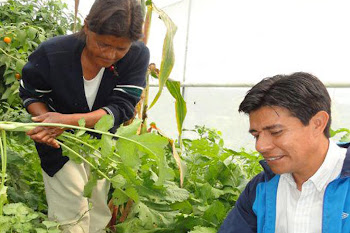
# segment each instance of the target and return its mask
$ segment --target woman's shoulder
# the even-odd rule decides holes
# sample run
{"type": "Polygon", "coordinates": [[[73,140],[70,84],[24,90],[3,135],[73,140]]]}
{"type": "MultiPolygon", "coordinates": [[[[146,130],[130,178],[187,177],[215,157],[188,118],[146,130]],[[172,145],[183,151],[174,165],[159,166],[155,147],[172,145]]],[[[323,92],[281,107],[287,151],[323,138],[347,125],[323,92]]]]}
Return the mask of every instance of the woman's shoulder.
{"type": "Polygon", "coordinates": [[[80,39],[74,34],[70,34],[72,35],[66,35],[56,36],[47,40],[39,45],[42,47],[50,54],[52,53],[63,52],[68,52],[73,51],[84,45],[84,42],[80,39]]]}
{"type": "Polygon", "coordinates": [[[129,57],[130,55],[135,57],[144,56],[148,56],[149,54],[149,50],[145,44],[141,41],[135,41],[137,42],[133,42],[128,53],[129,57]]]}

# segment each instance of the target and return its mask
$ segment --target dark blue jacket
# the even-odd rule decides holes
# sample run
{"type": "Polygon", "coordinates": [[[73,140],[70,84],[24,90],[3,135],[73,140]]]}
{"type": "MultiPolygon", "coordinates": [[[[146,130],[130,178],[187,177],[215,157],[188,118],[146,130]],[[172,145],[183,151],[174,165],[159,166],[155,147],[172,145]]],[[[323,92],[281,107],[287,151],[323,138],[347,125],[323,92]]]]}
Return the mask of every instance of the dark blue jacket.
{"type": "MultiPolygon", "coordinates": [[[[65,114],[82,113],[90,112],[85,95],[82,69],[81,62],[81,55],[86,43],[75,35],[59,36],[42,43],[29,57],[29,62],[23,67],[20,91],[20,96],[26,109],[31,103],[38,102],[44,102],[53,111],[65,114]]],[[[126,55],[115,64],[115,72],[106,68],[94,103],[91,111],[103,108],[106,112],[114,117],[114,130],[123,122],[133,117],[134,113],[134,108],[140,99],[141,92],[145,85],[145,76],[149,62],[149,49],[141,42],[134,42],[126,55]]],[[[37,143],[36,147],[41,160],[43,170],[52,177],[68,160],[67,157],[62,156],[62,151],[42,144],[37,143]]]]}
{"type": "MultiPolygon", "coordinates": [[[[277,189],[280,176],[273,173],[267,165],[266,161],[262,161],[261,164],[265,171],[259,174],[249,182],[237,201],[233,210],[229,213],[221,227],[219,233],[275,233],[276,207],[276,203],[277,189]]],[[[340,176],[328,184],[324,196],[322,228],[322,233],[349,233],[350,231],[350,207],[350,146],[347,151],[342,170],[340,176]]]]}

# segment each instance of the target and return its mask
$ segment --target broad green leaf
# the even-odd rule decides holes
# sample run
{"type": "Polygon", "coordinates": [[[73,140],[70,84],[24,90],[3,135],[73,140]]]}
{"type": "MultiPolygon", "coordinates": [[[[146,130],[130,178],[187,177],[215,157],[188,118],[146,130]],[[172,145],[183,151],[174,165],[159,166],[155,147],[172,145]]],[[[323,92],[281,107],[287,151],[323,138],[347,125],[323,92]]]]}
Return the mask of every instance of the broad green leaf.
{"type": "Polygon", "coordinates": [[[55,228],[54,229],[50,229],[49,228],[48,233],[59,233],[63,232],[59,229],[55,228]]]}
{"type": "Polygon", "coordinates": [[[226,216],[226,211],[225,207],[219,200],[215,200],[209,207],[205,212],[203,218],[215,224],[217,224],[223,221],[226,216]]]}
{"type": "Polygon", "coordinates": [[[4,206],[3,211],[5,215],[27,215],[29,213],[30,209],[22,203],[11,203],[4,206]]]}
{"type": "Polygon", "coordinates": [[[180,82],[167,80],[166,83],[166,85],[168,89],[171,94],[175,99],[175,108],[177,124],[177,127],[179,135],[183,134],[182,133],[182,128],[184,120],[186,116],[187,112],[186,102],[184,100],[180,90],[180,82]]]}
{"type": "Polygon", "coordinates": [[[26,40],[26,36],[27,36],[25,31],[23,30],[17,30],[17,37],[16,39],[22,44],[24,44],[26,40]]]}
{"type": "Polygon", "coordinates": [[[178,213],[174,212],[161,212],[150,208],[140,201],[139,203],[135,203],[131,214],[137,214],[139,218],[144,226],[144,229],[151,229],[168,226],[172,223],[174,222],[176,214],[178,213]]]}
{"type": "Polygon", "coordinates": [[[126,188],[125,192],[128,196],[129,197],[134,200],[135,203],[138,203],[139,201],[139,195],[137,191],[134,187],[130,187],[126,188]]]}
{"type": "Polygon", "coordinates": [[[159,9],[152,3],[152,6],[154,10],[158,13],[160,18],[164,23],[167,29],[166,35],[163,44],[162,60],[161,63],[159,77],[159,89],[154,99],[150,105],[149,108],[150,110],[155,103],[156,103],[160,96],[162,92],[164,86],[171,72],[174,65],[175,60],[173,44],[173,41],[177,28],[168,15],[163,11],[159,9]]]}
{"type": "Polygon", "coordinates": [[[57,222],[49,221],[45,221],[41,222],[47,227],[45,228],[49,229],[54,227],[57,227],[58,225],[58,223],[57,222]]]}
{"type": "Polygon", "coordinates": [[[112,116],[108,114],[107,114],[103,116],[102,116],[100,120],[95,124],[94,128],[97,130],[104,132],[106,132],[113,127],[114,121],[112,116]]]}
{"type": "Polygon", "coordinates": [[[115,188],[119,188],[123,187],[126,183],[127,182],[125,178],[121,175],[119,174],[115,176],[111,179],[112,186],[115,188]]]}
{"type": "Polygon", "coordinates": [[[170,180],[174,177],[174,173],[172,169],[170,168],[169,167],[165,159],[165,152],[164,147],[169,144],[168,139],[167,139],[159,135],[152,133],[146,133],[148,134],[144,134],[131,137],[133,139],[140,143],[140,144],[144,146],[144,147],[139,146],[139,150],[140,150],[148,154],[153,158],[156,160],[158,167],[159,171],[158,175],[158,179],[156,183],[157,186],[162,185],[166,180],[170,180]],[[146,150],[145,147],[149,149],[150,150],[146,150]],[[154,153],[150,153],[150,151],[152,152],[154,153]]]}
{"type": "Polygon", "coordinates": [[[116,133],[117,136],[121,136],[126,137],[134,135],[136,135],[139,128],[142,122],[142,120],[137,118],[135,118],[131,124],[127,126],[123,126],[123,125],[119,127],[116,133]]]}
{"type": "Polygon", "coordinates": [[[40,228],[36,228],[34,229],[36,233],[48,233],[47,230],[47,229],[40,228]]]}
{"type": "Polygon", "coordinates": [[[22,74],[22,70],[25,64],[26,63],[22,60],[17,60],[16,63],[16,71],[21,74],[22,74]]]}
{"type": "Polygon", "coordinates": [[[140,233],[145,229],[141,220],[137,218],[130,218],[125,221],[125,222],[117,224],[116,227],[116,232],[125,233],[130,233],[135,232],[140,233]]]}
{"type": "Polygon", "coordinates": [[[193,230],[188,233],[216,233],[217,231],[217,229],[208,227],[196,226],[193,230]]]}
{"type": "Polygon", "coordinates": [[[129,197],[123,192],[119,189],[118,188],[114,190],[113,193],[114,202],[113,203],[118,206],[123,204],[127,202],[129,199],[129,197]]]}
{"type": "Polygon", "coordinates": [[[184,201],[188,199],[190,194],[187,190],[183,188],[180,188],[173,182],[166,181],[164,185],[166,194],[164,195],[164,199],[172,203],[184,201]]]}
{"type": "Polygon", "coordinates": [[[113,152],[114,147],[115,143],[115,140],[112,139],[112,136],[104,135],[103,134],[100,141],[101,153],[102,157],[106,157],[110,156],[113,152]]]}
{"type": "Polygon", "coordinates": [[[180,210],[181,212],[182,213],[187,214],[191,214],[193,210],[193,208],[190,202],[186,200],[186,201],[174,203],[170,205],[173,210],[180,210]]]}
{"type": "Polygon", "coordinates": [[[207,140],[203,138],[201,139],[193,140],[192,143],[191,148],[194,153],[199,153],[197,154],[204,155],[210,157],[217,157],[220,150],[220,146],[219,148],[218,144],[212,143],[207,140]]]}
{"type": "Polygon", "coordinates": [[[35,40],[33,39],[35,38],[38,31],[38,30],[32,27],[29,27],[27,31],[28,36],[31,40],[35,40]]]}
{"type": "Polygon", "coordinates": [[[119,154],[125,166],[128,166],[134,168],[140,165],[141,162],[139,157],[138,154],[138,147],[135,143],[128,141],[124,139],[118,139],[116,143],[116,146],[119,154]]]}

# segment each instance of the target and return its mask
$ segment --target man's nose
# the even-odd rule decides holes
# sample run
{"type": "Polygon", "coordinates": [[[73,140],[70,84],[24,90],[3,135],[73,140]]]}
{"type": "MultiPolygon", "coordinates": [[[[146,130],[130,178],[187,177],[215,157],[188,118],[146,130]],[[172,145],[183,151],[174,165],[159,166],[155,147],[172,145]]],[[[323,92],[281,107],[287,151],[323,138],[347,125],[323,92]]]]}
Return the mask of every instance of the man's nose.
{"type": "Polygon", "coordinates": [[[271,137],[263,133],[261,133],[257,139],[256,142],[256,150],[262,154],[269,152],[274,146],[273,141],[271,137]]]}

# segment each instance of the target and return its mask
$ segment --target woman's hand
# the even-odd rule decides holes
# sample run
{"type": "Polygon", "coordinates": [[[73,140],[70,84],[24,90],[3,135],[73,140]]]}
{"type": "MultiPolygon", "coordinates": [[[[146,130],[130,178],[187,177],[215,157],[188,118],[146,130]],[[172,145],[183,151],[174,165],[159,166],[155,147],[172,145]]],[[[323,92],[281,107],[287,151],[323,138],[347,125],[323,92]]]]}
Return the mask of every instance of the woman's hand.
{"type": "MultiPolygon", "coordinates": [[[[53,147],[55,148],[59,148],[60,147],[56,140],[56,136],[57,137],[63,133],[65,129],[59,127],[39,126],[27,132],[27,136],[28,135],[35,141],[39,143],[43,143],[53,147]]],[[[65,124],[66,115],[54,112],[48,112],[41,115],[34,117],[32,117],[32,120],[36,122],[49,123],[60,123],[65,124]]]]}

